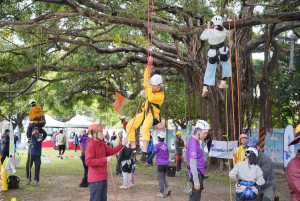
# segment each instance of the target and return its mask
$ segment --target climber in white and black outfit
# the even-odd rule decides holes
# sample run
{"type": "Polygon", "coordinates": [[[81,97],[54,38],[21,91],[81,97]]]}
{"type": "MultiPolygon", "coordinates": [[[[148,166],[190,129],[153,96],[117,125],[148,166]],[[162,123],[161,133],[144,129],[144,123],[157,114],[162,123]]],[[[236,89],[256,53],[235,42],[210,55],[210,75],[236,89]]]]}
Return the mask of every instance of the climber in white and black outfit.
{"type": "Polygon", "coordinates": [[[219,61],[221,62],[222,68],[222,79],[219,88],[227,88],[226,79],[227,77],[231,77],[231,65],[228,53],[228,47],[224,46],[224,41],[228,34],[228,30],[223,27],[223,20],[221,16],[214,16],[211,21],[213,22],[212,29],[210,27],[210,23],[208,23],[207,27],[201,35],[200,38],[202,40],[208,40],[209,44],[210,44],[210,48],[208,52],[208,59],[207,66],[204,78],[204,86],[202,92],[202,97],[206,97],[208,93],[208,89],[207,86],[211,86],[215,85],[215,80],[216,68],[219,61]]]}

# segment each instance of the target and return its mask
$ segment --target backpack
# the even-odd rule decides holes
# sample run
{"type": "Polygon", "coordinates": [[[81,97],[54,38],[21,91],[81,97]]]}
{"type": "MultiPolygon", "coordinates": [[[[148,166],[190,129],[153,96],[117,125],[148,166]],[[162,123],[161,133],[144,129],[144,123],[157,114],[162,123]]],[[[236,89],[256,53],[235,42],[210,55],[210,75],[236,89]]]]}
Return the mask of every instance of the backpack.
{"type": "Polygon", "coordinates": [[[19,185],[20,179],[16,176],[13,175],[9,176],[9,177],[7,181],[8,185],[8,189],[19,189],[19,185]]]}

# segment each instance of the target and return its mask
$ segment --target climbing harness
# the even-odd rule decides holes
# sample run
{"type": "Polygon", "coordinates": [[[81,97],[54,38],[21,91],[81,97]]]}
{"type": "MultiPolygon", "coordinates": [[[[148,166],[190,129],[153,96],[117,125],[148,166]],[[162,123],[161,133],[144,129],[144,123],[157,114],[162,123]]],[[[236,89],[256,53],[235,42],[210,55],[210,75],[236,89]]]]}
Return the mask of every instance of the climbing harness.
{"type": "Polygon", "coordinates": [[[251,187],[253,186],[257,188],[259,187],[255,184],[257,183],[255,183],[248,181],[239,180],[238,183],[238,185],[241,185],[246,186],[246,189],[245,189],[240,197],[241,200],[244,196],[247,198],[249,198],[248,194],[249,196],[250,194],[250,197],[253,201],[255,198],[254,193],[251,187]]]}

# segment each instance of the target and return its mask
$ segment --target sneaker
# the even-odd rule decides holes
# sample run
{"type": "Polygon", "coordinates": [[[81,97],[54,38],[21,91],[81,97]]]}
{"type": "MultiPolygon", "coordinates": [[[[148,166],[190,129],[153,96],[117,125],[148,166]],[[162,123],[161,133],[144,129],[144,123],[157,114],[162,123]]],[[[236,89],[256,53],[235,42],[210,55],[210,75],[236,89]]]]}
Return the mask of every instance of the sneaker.
{"type": "Polygon", "coordinates": [[[39,184],[39,182],[35,180],[34,185],[34,186],[38,186],[39,184]]]}
{"type": "Polygon", "coordinates": [[[163,193],[159,193],[155,195],[157,196],[155,197],[164,198],[164,194],[163,193]]]}
{"type": "Polygon", "coordinates": [[[202,90],[202,96],[203,98],[207,97],[208,93],[208,91],[207,86],[204,86],[202,90]]]}
{"type": "Polygon", "coordinates": [[[31,181],[32,180],[28,180],[27,178],[26,185],[29,185],[31,181]]]}
{"type": "Polygon", "coordinates": [[[131,183],[130,185],[131,187],[135,186],[135,184],[131,183]]]}
{"type": "Polygon", "coordinates": [[[171,195],[171,191],[170,187],[167,188],[167,192],[166,196],[170,196],[171,195]]]}
{"type": "Polygon", "coordinates": [[[149,157],[149,156],[148,152],[142,152],[142,155],[140,161],[142,163],[146,163],[149,157]]]}
{"type": "Polygon", "coordinates": [[[118,188],[122,189],[127,189],[127,186],[123,185],[118,188]]]}
{"type": "Polygon", "coordinates": [[[226,81],[222,80],[221,81],[219,87],[219,88],[223,89],[228,88],[228,84],[227,86],[226,81]]]}

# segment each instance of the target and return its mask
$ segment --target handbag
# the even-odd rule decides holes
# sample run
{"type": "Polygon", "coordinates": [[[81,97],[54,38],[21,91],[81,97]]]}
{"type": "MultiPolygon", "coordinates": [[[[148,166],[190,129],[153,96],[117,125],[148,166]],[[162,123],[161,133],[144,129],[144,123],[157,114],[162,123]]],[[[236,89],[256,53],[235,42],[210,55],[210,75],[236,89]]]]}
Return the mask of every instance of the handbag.
{"type": "Polygon", "coordinates": [[[19,184],[20,180],[17,176],[12,175],[10,176],[9,177],[7,181],[8,187],[8,189],[17,189],[19,188],[19,184]]]}

